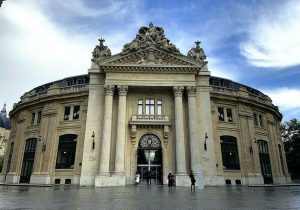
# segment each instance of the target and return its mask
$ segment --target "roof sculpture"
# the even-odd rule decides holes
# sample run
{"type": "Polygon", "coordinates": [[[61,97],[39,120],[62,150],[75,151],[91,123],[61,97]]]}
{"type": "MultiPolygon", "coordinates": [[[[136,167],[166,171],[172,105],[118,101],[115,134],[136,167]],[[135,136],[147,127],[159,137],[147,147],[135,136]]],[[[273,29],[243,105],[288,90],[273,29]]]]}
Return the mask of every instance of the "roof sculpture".
{"type": "Polygon", "coordinates": [[[138,49],[145,48],[151,46],[158,47],[156,48],[163,49],[168,50],[168,51],[176,53],[180,53],[179,49],[166,38],[164,33],[164,29],[161,27],[154,26],[152,22],[151,24],[150,22],[149,27],[142,27],[140,28],[138,33],[134,39],[129,43],[125,44],[121,53],[122,54],[128,54],[126,53],[137,51],[138,49]]]}

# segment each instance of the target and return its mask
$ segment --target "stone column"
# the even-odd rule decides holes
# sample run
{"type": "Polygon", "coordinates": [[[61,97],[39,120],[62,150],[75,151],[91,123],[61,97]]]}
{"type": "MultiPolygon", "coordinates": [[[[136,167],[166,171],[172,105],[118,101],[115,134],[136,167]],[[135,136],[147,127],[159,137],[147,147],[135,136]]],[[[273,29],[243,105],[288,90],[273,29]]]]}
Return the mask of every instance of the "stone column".
{"type": "Polygon", "coordinates": [[[128,90],[128,86],[118,86],[119,99],[118,110],[117,134],[116,145],[115,169],[115,172],[114,170],[115,175],[124,175],[125,173],[125,144],[126,136],[125,132],[126,128],[126,122],[125,124],[126,118],[126,97],[128,90]]]}
{"type": "Polygon", "coordinates": [[[184,134],[183,111],[182,96],[183,91],[183,87],[178,86],[173,88],[175,101],[175,127],[176,155],[176,173],[179,174],[186,174],[186,160],[185,153],[184,134]]]}
{"type": "Polygon", "coordinates": [[[110,85],[105,85],[107,86],[104,86],[105,95],[105,99],[104,116],[103,121],[102,140],[100,154],[100,164],[99,175],[102,176],[106,176],[110,175],[109,172],[110,153],[111,147],[111,139],[112,119],[112,112],[113,102],[114,86],[110,85]]]}
{"type": "Polygon", "coordinates": [[[191,87],[187,87],[188,103],[189,124],[189,128],[190,146],[191,168],[194,171],[196,171],[196,164],[200,163],[199,162],[199,146],[197,143],[197,130],[196,125],[197,127],[196,115],[197,117],[196,108],[196,103],[195,99],[196,95],[196,88],[193,86],[189,86],[191,87]]]}

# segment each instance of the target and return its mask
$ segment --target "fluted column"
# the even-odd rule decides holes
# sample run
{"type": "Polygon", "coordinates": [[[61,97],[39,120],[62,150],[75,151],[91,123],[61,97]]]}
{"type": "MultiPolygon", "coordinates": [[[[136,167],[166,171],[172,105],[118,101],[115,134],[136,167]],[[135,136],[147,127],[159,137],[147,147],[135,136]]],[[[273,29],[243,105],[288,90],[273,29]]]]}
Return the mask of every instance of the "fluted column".
{"type": "Polygon", "coordinates": [[[106,85],[105,87],[104,85],[105,96],[105,100],[104,115],[103,122],[102,139],[100,155],[100,164],[99,175],[109,175],[109,166],[110,158],[111,142],[111,138],[112,118],[113,96],[114,90],[114,86],[110,85],[106,85]]]}
{"type": "Polygon", "coordinates": [[[182,97],[183,87],[178,86],[173,88],[175,101],[175,127],[176,155],[176,164],[177,174],[186,174],[186,162],[185,153],[184,134],[183,111],[182,97]]]}
{"type": "Polygon", "coordinates": [[[196,103],[195,99],[196,95],[196,88],[193,86],[189,86],[191,87],[187,87],[188,103],[188,109],[189,123],[189,127],[190,147],[191,167],[191,168],[194,172],[196,169],[196,164],[198,163],[199,159],[199,146],[197,143],[197,137],[196,118],[196,103]]]}
{"type": "Polygon", "coordinates": [[[126,137],[125,139],[126,134],[125,133],[126,125],[125,120],[126,122],[126,97],[128,90],[128,86],[118,86],[119,101],[118,108],[118,113],[117,132],[116,147],[115,168],[115,174],[118,175],[123,175],[125,172],[125,143],[126,137]]]}

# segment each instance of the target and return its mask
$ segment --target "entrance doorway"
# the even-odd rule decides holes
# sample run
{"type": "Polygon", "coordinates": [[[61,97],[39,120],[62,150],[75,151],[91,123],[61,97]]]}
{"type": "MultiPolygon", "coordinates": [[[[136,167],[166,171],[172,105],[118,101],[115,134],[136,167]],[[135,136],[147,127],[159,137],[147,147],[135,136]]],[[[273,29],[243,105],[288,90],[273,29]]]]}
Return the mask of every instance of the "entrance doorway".
{"type": "Polygon", "coordinates": [[[160,184],[162,184],[163,173],[162,172],[162,152],[161,143],[158,137],[152,134],[147,134],[142,137],[139,142],[139,145],[137,153],[137,171],[140,173],[141,177],[141,182],[142,182],[146,183],[147,179],[150,179],[151,183],[160,184]]]}
{"type": "Polygon", "coordinates": [[[261,168],[261,172],[264,180],[264,184],[269,184],[273,183],[272,173],[270,159],[269,155],[268,146],[267,142],[263,140],[258,140],[257,143],[258,143],[259,151],[259,155],[261,168]]]}
{"type": "Polygon", "coordinates": [[[20,178],[20,183],[29,183],[33,168],[34,162],[35,152],[36,148],[37,140],[36,138],[31,138],[26,141],[25,149],[24,154],[22,168],[20,178]]]}

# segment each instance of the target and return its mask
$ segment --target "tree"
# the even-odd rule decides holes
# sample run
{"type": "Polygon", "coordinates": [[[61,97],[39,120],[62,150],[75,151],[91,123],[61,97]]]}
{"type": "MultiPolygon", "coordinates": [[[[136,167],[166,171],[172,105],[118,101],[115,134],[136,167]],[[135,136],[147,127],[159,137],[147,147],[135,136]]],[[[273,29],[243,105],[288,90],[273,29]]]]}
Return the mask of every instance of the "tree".
{"type": "Polygon", "coordinates": [[[293,119],[281,125],[282,135],[285,149],[286,157],[287,162],[290,174],[292,179],[296,179],[300,178],[300,123],[297,119],[293,119]]]}

